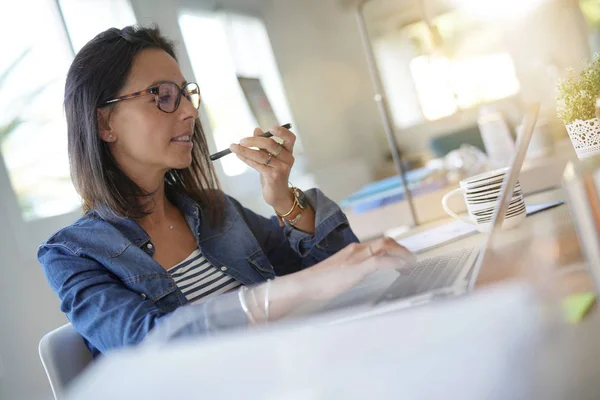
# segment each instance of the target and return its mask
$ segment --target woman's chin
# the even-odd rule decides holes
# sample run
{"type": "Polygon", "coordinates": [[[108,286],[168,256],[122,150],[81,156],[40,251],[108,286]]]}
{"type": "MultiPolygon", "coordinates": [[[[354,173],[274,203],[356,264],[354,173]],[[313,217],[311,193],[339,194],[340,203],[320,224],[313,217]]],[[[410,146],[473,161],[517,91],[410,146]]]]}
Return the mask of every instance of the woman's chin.
{"type": "Polygon", "coordinates": [[[169,167],[171,168],[169,169],[185,169],[191,166],[192,160],[190,156],[189,160],[178,160],[175,162],[170,163],[169,167]]]}

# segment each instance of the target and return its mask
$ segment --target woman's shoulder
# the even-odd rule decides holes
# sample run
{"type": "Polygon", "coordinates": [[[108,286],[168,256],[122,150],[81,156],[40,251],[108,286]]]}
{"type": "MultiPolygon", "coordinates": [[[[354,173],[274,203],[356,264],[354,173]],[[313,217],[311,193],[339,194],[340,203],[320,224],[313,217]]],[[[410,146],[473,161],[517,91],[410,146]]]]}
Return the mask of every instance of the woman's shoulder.
{"type": "Polygon", "coordinates": [[[72,253],[77,254],[82,247],[85,247],[92,242],[100,242],[103,236],[114,234],[115,229],[113,225],[98,216],[95,212],[91,211],[78,219],[71,224],[60,229],[49,236],[45,241],[41,243],[40,248],[45,247],[55,247],[53,246],[63,247],[71,251],[72,253]]]}

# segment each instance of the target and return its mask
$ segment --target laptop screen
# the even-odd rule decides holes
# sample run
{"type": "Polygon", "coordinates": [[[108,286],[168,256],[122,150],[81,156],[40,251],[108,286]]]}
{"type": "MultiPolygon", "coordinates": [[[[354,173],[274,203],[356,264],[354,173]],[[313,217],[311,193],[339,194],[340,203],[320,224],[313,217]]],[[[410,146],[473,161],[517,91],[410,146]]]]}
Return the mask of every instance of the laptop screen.
{"type": "Polygon", "coordinates": [[[491,249],[494,237],[501,229],[506,213],[511,201],[514,188],[516,184],[533,134],[539,111],[539,102],[527,108],[521,128],[518,133],[515,153],[511,161],[508,173],[504,176],[497,205],[492,218],[492,228],[483,243],[474,267],[473,272],[469,281],[469,290],[472,290],[479,273],[487,252],[491,249]]]}

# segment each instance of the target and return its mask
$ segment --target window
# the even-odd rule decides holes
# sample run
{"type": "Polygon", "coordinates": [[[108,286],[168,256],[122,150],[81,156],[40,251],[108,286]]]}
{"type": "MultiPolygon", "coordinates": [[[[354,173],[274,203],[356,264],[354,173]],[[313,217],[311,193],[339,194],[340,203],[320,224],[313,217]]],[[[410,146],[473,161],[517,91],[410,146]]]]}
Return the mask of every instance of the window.
{"type": "Polygon", "coordinates": [[[588,26],[590,47],[592,53],[596,53],[600,52],[600,0],[579,0],[579,6],[588,26]]]}
{"type": "Polygon", "coordinates": [[[397,125],[403,127],[410,126],[428,120],[435,120],[452,115],[462,109],[467,109],[513,96],[519,93],[520,86],[511,54],[506,50],[502,42],[502,25],[480,20],[465,13],[453,11],[437,16],[429,25],[422,21],[405,26],[398,30],[381,34],[375,41],[375,49],[379,61],[382,77],[390,102],[390,107],[397,125]]]}
{"type": "MultiPolygon", "coordinates": [[[[0,5],[4,23],[0,25],[0,36],[12,38],[3,42],[3,55],[0,59],[0,148],[13,190],[16,195],[25,221],[72,212],[80,207],[80,199],[71,182],[68,162],[66,124],[63,106],[63,98],[66,73],[74,56],[56,2],[44,0],[32,0],[27,2],[11,2],[10,6],[0,5]],[[27,27],[22,27],[25,20],[27,27]]],[[[110,10],[115,9],[121,14],[128,2],[124,0],[85,1],[61,0],[72,43],[78,49],[93,36],[110,25],[110,10]],[[98,18],[99,13],[108,18],[98,18]]],[[[134,20],[119,17],[119,22],[134,20]]]]}
{"type": "Polygon", "coordinates": [[[111,27],[121,28],[136,23],[136,19],[130,4],[127,0],[59,0],[60,7],[63,15],[68,33],[75,52],[78,52],[85,44],[99,33],[111,27]]]}
{"type": "Polygon", "coordinates": [[[451,60],[445,57],[437,57],[419,56],[411,60],[410,67],[423,114],[428,120],[434,120],[451,115],[459,109],[466,109],[512,96],[519,92],[519,84],[512,59],[508,53],[499,53],[460,59],[451,60]]]}
{"type": "MultiPolygon", "coordinates": [[[[201,91],[203,104],[207,112],[216,146],[219,150],[228,148],[231,143],[237,142],[243,137],[251,135],[254,128],[259,125],[257,120],[261,118],[253,113],[240,85],[241,81],[251,82],[254,86],[259,82],[274,113],[276,123],[282,124],[293,121],[284,93],[283,87],[265,27],[261,20],[254,17],[223,13],[184,13],[178,18],[187,51],[201,91]]],[[[232,176],[244,173],[248,167],[235,157],[226,157],[221,160],[225,174],[232,176]]],[[[266,130],[272,126],[260,126],[266,130]]]]}
{"type": "Polygon", "coordinates": [[[9,6],[2,5],[3,22],[0,26],[0,36],[12,38],[3,42],[3,55],[0,60],[0,146],[11,184],[19,202],[24,219],[28,220],[60,214],[72,211],[80,205],[80,201],[70,181],[67,151],[66,123],[62,106],[65,75],[73,56],[58,13],[55,3],[44,0],[34,0],[27,2],[11,2],[9,6]],[[35,29],[23,27],[24,22],[35,29]]]}

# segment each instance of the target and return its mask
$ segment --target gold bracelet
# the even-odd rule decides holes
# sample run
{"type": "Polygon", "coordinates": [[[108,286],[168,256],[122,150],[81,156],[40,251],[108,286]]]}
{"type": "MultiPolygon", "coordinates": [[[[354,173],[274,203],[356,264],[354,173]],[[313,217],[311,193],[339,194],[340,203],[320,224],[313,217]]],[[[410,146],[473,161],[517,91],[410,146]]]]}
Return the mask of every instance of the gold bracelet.
{"type": "Polygon", "coordinates": [[[288,220],[288,223],[293,226],[294,226],[299,222],[302,217],[303,213],[301,211],[294,219],[290,220],[288,220]]]}
{"type": "Polygon", "coordinates": [[[285,217],[289,215],[293,212],[296,207],[298,203],[296,196],[294,194],[294,202],[292,208],[285,214],[281,214],[276,211],[278,210],[275,210],[275,213],[280,217],[285,217]]]}

